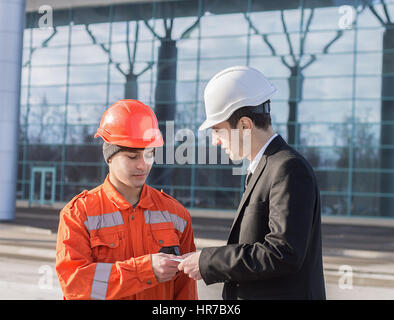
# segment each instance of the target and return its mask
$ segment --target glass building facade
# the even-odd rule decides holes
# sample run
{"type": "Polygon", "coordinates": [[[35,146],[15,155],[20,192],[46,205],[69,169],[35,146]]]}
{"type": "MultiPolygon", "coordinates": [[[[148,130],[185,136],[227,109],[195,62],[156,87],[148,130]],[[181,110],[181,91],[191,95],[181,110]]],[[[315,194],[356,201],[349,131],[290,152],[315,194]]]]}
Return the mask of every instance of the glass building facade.
{"type": "Polygon", "coordinates": [[[27,12],[23,56],[17,192],[18,199],[35,203],[66,202],[85,189],[90,189],[102,183],[108,171],[102,156],[101,141],[93,138],[103,112],[115,101],[126,98],[139,99],[155,110],[167,145],[171,146],[152,170],[147,183],[167,192],[189,208],[236,209],[243,192],[244,175],[234,174],[234,169],[243,165],[231,162],[221,150],[209,146],[209,132],[202,136],[197,129],[205,118],[203,92],[206,84],[215,73],[229,66],[247,65],[261,70],[279,90],[271,101],[273,128],[290,144],[306,157],[314,168],[320,186],[323,215],[381,217],[394,218],[394,1],[346,1],[322,0],[278,1],[238,0],[227,1],[189,0],[185,1],[134,2],[105,6],[53,9],[53,19],[42,21],[44,14],[37,11],[27,12]],[[177,151],[182,161],[169,161],[177,151]],[[216,157],[218,163],[209,159],[208,155],[216,157]],[[53,26],[45,27],[47,22],[53,22],[53,26]]]}

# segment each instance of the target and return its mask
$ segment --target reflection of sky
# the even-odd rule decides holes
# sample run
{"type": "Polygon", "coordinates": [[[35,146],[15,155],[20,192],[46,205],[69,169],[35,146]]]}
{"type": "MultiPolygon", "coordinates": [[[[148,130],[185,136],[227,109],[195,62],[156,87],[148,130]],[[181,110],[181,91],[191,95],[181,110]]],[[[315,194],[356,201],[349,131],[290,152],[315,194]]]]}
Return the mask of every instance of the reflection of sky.
{"type": "MultiPolygon", "coordinates": [[[[125,77],[114,67],[116,62],[125,73],[129,70],[128,55],[126,45],[126,22],[116,22],[111,25],[107,23],[88,26],[98,43],[102,43],[111,52],[110,56],[98,45],[94,45],[84,26],[73,26],[70,34],[68,26],[57,28],[57,33],[48,43],[47,48],[41,48],[42,43],[53,33],[52,29],[34,29],[32,40],[30,29],[25,31],[23,64],[30,60],[29,46],[31,42],[34,49],[31,54],[31,70],[30,79],[28,66],[23,68],[21,101],[24,106],[27,100],[27,84],[31,83],[29,103],[40,105],[45,98],[49,106],[63,107],[67,102],[71,111],[66,117],[70,123],[97,124],[105,106],[123,97],[125,77]],[[71,53],[68,57],[69,36],[71,36],[71,53]],[[66,66],[69,59],[71,65],[68,71],[66,66]],[[114,63],[108,68],[109,58],[114,63]],[[78,106],[80,114],[74,117],[78,106]]],[[[337,35],[339,15],[338,8],[320,8],[315,11],[305,45],[305,56],[301,63],[308,61],[311,52],[316,55],[317,60],[304,70],[303,99],[299,106],[301,122],[344,122],[354,113],[361,121],[378,122],[380,118],[381,65],[382,29],[368,9],[362,12],[358,21],[359,30],[346,30],[341,38],[330,47],[329,54],[323,54],[322,48],[337,35]],[[353,74],[355,70],[357,77],[353,89],[353,74]],[[355,47],[359,52],[354,60],[353,51],[355,47]],[[354,93],[357,100],[353,103],[354,93]]],[[[217,72],[229,66],[247,64],[260,70],[270,78],[279,91],[273,99],[272,112],[274,121],[284,124],[287,120],[289,91],[288,82],[289,71],[278,56],[272,56],[271,52],[260,36],[252,33],[248,39],[248,24],[242,14],[215,15],[207,14],[201,20],[201,30],[195,29],[186,40],[178,40],[177,95],[179,118],[183,121],[192,122],[196,119],[190,109],[199,101],[196,121],[202,121],[204,116],[203,103],[203,90],[208,80],[217,72]],[[248,44],[250,57],[248,61],[248,44]],[[200,47],[198,41],[201,36],[200,47]],[[197,62],[198,55],[201,60],[197,62]]],[[[278,55],[286,55],[286,62],[292,63],[286,38],[284,34],[279,11],[269,12],[257,12],[250,15],[251,20],[260,33],[269,33],[268,39],[278,55]]],[[[149,61],[157,61],[157,54],[160,43],[141,21],[134,70],[137,73],[144,69],[149,61]]],[[[299,53],[301,10],[286,10],[284,16],[295,54],[299,53]]],[[[139,99],[153,106],[156,65],[139,77],[139,99]]],[[[335,137],[328,125],[305,126],[304,131],[312,144],[332,145],[335,137]]],[[[195,17],[176,19],[174,23],[173,38],[178,39],[187,28],[195,22],[195,17]]],[[[130,52],[132,52],[135,38],[135,22],[130,22],[130,52]]],[[[159,35],[164,35],[162,21],[149,21],[159,35]]],[[[310,14],[310,9],[304,11],[304,26],[310,14]]],[[[392,4],[388,9],[394,17],[394,9],[392,4]]],[[[36,121],[37,117],[32,116],[29,121],[36,121]]]]}

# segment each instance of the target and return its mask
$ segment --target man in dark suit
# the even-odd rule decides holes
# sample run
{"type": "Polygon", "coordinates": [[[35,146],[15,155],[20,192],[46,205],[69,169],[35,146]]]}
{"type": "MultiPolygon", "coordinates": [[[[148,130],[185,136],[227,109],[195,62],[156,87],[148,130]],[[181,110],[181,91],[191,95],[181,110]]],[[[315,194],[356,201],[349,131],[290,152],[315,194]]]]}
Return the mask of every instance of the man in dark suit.
{"type": "Polygon", "coordinates": [[[205,248],[199,252],[182,256],[185,260],[177,267],[196,280],[203,279],[207,285],[224,281],[223,299],[325,299],[325,287],[322,260],[320,201],[319,191],[313,170],[307,161],[284,141],[280,135],[275,134],[271,126],[270,109],[270,98],[276,89],[258,70],[246,67],[233,67],[224,70],[212,78],[205,90],[204,95],[207,117],[200,129],[212,128],[214,143],[221,145],[233,160],[247,158],[251,161],[246,179],[246,187],[235,217],[226,246],[205,248]]]}

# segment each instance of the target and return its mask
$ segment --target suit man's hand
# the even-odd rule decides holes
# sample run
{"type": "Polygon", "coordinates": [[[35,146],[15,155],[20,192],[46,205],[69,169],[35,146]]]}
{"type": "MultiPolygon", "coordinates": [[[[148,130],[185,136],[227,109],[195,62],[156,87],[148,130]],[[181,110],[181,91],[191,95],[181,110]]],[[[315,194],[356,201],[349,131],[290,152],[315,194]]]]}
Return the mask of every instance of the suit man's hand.
{"type": "Polygon", "coordinates": [[[183,271],[186,274],[191,278],[195,280],[201,280],[202,278],[199,268],[199,259],[201,252],[197,252],[193,253],[189,253],[182,256],[180,258],[184,259],[178,266],[179,271],[183,271]]]}
{"type": "Polygon", "coordinates": [[[168,254],[160,253],[156,253],[158,254],[152,254],[151,257],[152,267],[155,275],[159,283],[160,282],[165,282],[170,280],[175,276],[178,271],[177,265],[178,267],[179,262],[171,260],[173,258],[178,258],[177,256],[168,254]]]}

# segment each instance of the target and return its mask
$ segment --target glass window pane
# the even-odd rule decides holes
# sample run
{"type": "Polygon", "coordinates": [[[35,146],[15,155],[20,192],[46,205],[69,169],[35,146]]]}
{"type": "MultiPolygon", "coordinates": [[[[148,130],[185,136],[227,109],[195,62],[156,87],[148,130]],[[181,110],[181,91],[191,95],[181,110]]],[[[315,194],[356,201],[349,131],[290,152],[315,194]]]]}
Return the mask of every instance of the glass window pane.
{"type": "Polygon", "coordinates": [[[364,77],[360,75],[357,77],[356,84],[357,98],[374,98],[376,99],[381,97],[381,77],[374,77],[372,76],[364,77]]]}
{"type": "Polygon", "coordinates": [[[303,75],[306,77],[315,77],[312,80],[319,83],[323,78],[329,78],[326,76],[330,76],[334,77],[343,75],[347,77],[347,85],[350,89],[352,84],[353,66],[353,61],[354,57],[353,54],[344,54],[322,54],[316,55],[316,60],[303,70],[303,75]]]}
{"type": "Polygon", "coordinates": [[[35,201],[39,201],[41,198],[41,181],[42,172],[39,171],[34,173],[34,178],[33,176],[34,182],[33,195],[32,199],[35,201]]]}
{"type": "MultiPolygon", "coordinates": [[[[59,144],[63,143],[64,138],[63,134],[64,130],[64,125],[57,125],[35,124],[29,124],[28,129],[28,142],[35,144],[59,144]]],[[[50,156],[44,153],[41,156],[43,160],[48,161],[44,159],[48,156],[49,158],[50,156]]]]}
{"type": "Polygon", "coordinates": [[[69,86],[69,103],[73,104],[84,103],[102,103],[106,101],[106,89],[107,87],[105,83],[105,79],[96,79],[100,82],[96,85],[73,85],[69,86]]]}
{"type": "Polygon", "coordinates": [[[326,191],[331,192],[346,192],[348,189],[348,182],[349,176],[348,171],[337,171],[329,170],[331,171],[319,170],[315,170],[315,174],[317,179],[320,190],[324,192],[326,191]]]}
{"type": "Polygon", "coordinates": [[[190,207],[194,204],[191,203],[191,192],[189,188],[177,188],[173,190],[172,189],[171,195],[184,206],[186,207],[190,207]]]}
{"type": "Polygon", "coordinates": [[[97,185],[101,184],[100,178],[101,176],[101,166],[85,166],[69,165],[65,165],[65,176],[67,182],[73,182],[77,183],[81,185],[86,184],[97,184],[97,185]]]}
{"type": "Polygon", "coordinates": [[[281,101],[278,97],[278,101],[274,97],[271,101],[271,115],[272,123],[275,128],[280,128],[278,127],[282,124],[287,124],[288,116],[289,105],[287,101],[281,101]]]}
{"type": "Polygon", "coordinates": [[[380,99],[375,99],[361,100],[361,99],[355,101],[355,113],[357,121],[364,122],[373,122],[377,123],[380,121],[381,117],[381,103],[380,99]]]}
{"type": "Polygon", "coordinates": [[[89,83],[95,83],[99,80],[101,82],[107,82],[107,71],[108,67],[107,64],[95,64],[93,65],[88,65],[70,66],[70,76],[69,80],[70,84],[89,83]]]}
{"type": "Polygon", "coordinates": [[[379,208],[380,197],[357,196],[353,196],[355,197],[352,197],[352,204],[351,215],[354,216],[381,216],[385,214],[380,213],[379,208]]]}
{"type": "MultiPolygon", "coordinates": [[[[371,171],[371,172],[358,172],[356,171],[352,173],[352,184],[353,192],[369,192],[373,193],[375,192],[379,192],[380,188],[380,173],[376,172],[372,172],[372,168],[368,168],[368,171],[371,171]],[[368,181],[368,183],[364,182],[368,181]]],[[[392,178],[394,178],[394,174],[391,174],[392,178]]],[[[387,175],[387,172],[383,174],[387,175]]]]}
{"type": "Polygon", "coordinates": [[[45,171],[44,174],[45,174],[45,178],[44,199],[42,200],[47,201],[51,201],[52,199],[52,186],[54,182],[53,179],[53,173],[49,171],[45,171]]]}
{"type": "Polygon", "coordinates": [[[52,162],[50,163],[61,161],[62,150],[62,146],[50,145],[42,145],[36,144],[33,142],[28,142],[32,144],[27,146],[27,161],[35,161],[52,162]]]}
{"type": "Polygon", "coordinates": [[[250,60],[250,66],[257,69],[267,76],[267,78],[274,79],[286,79],[290,76],[290,72],[288,68],[284,65],[279,57],[269,57],[271,56],[261,58],[259,57],[255,57],[251,56],[250,60]]]}
{"type": "MultiPolygon", "coordinates": [[[[118,100],[123,99],[125,95],[125,86],[122,84],[110,84],[108,100],[110,104],[111,104],[117,101],[118,100]]],[[[139,99],[141,100],[140,97],[139,99]]]]}
{"type": "Polygon", "coordinates": [[[215,190],[215,191],[210,190],[204,191],[206,190],[196,190],[194,198],[194,206],[198,208],[226,209],[230,209],[232,210],[236,209],[239,203],[240,199],[240,192],[220,191],[215,190]]]}
{"type": "Polygon", "coordinates": [[[182,39],[177,41],[178,55],[178,60],[181,60],[188,59],[189,62],[193,62],[196,63],[195,59],[197,59],[198,49],[198,41],[194,39],[182,39]]]}
{"type": "Polygon", "coordinates": [[[41,86],[38,87],[32,86],[30,88],[29,104],[34,105],[41,104],[44,100],[48,105],[62,104],[65,102],[66,96],[66,86],[59,85],[57,86],[47,86],[49,87],[41,86]]]}
{"type": "Polygon", "coordinates": [[[196,71],[197,64],[196,61],[192,60],[187,60],[185,61],[178,61],[177,66],[177,80],[180,81],[185,80],[189,80],[196,81],[197,72],[196,71]]]}
{"type": "Polygon", "coordinates": [[[67,124],[87,124],[98,125],[102,116],[102,115],[107,108],[106,104],[74,104],[68,106],[67,113],[67,124]]]}
{"type": "Polygon", "coordinates": [[[352,111],[352,101],[317,101],[319,102],[311,101],[301,101],[298,105],[298,118],[300,122],[330,122],[347,123],[351,119],[352,111]]]}
{"type": "Polygon", "coordinates": [[[336,77],[330,78],[326,77],[328,78],[323,78],[318,81],[314,79],[305,78],[303,85],[303,97],[306,99],[352,99],[352,93],[351,78],[345,77],[336,77]]]}
{"type": "Polygon", "coordinates": [[[63,65],[67,65],[68,53],[67,45],[63,47],[46,47],[42,48],[42,47],[35,49],[31,56],[31,66],[42,66],[63,65]]]}
{"type": "Polygon", "coordinates": [[[380,53],[358,53],[357,56],[357,72],[358,76],[367,75],[373,75],[375,76],[380,74],[382,70],[382,54],[380,53]]]}
{"type": "Polygon", "coordinates": [[[216,36],[231,35],[229,36],[238,35],[243,35],[247,34],[248,30],[248,26],[243,14],[238,13],[234,14],[213,15],[207,14],[201,19],[201,35],[204,39],[204,37],[216,36]]]}
{"type": "Polygon", "coordinates": [[[338,168],[342,169],[343,168],[349,168],[349,148],[345,146],[343,147],[317,147],[319,146],[314,147],[309,151],[310,147],[306,147],[302,145],[298,147],[299,152],[307,157],[311,158],[314,157],[314,158],[319,157],[319,158],[314,160],[315,163],[319,162],[320,167],[333,169],[338,168]]]}
{"type": "MultiPolygon", "coordinates": [[[[200,79],[205,80],[206,80],[206,83],[217,73],[225,68],[237,65],[245,65],[247,59],[243,58],[236,59],[232,58],[229,58],[231,59],[201,59],[200,64],[200,79]]],[[[205,87],[206,86],[202,86],[202,92],[205,87]]],[[[204,95],[200,95],[201,98],[204,95]]]]}
{"type": "Polygon", "coordinates": [[[196,94],[196,83],[193,81],[177,81],[176,86],[176,91],[177,95],[176,97],[177,101],[182,102],[189,102],[194,101],[196,94]]]}
{"type": "Polygon", "coordinates": [[[31,67],[31,77],[30,82],[35,86],[42,86],[61,85],[66,85],[67,70],[65,66],[58,67],[52,66],[50,67],[31,67]]]}
{"type": "Polygon", "coordinates": [[[201,38],[201,57],[211,58],[234,57],[246,56],[246,42],[244,37],[228,37],[224,38],[201,38]]]}
{"type": "Polygon", "coordinates": [[[66,162],[92,162],[92,168],[95,167],[93,163],[99,163],[103,160],[102,143],[94,145],[88,145],[84,144],[84,141],[79,141],[74,145],[70,145],[66,146],[66,162]],[[83,145],[76,145],[81,144],[83,145]]]}
{"type": "Polygon", "coordinates": [[[348,199],[345,196],[327,195],[322,192],[321,195],[321,209],[322,215],[328,215],[326,216],[335,215],[342,216],[347,215],[347,203],[348,199]]]}
{"type": "Polygon", "coordinates": [[[69,144],[85,144],[92,143],[94,140],[94,136],[96,132],[99,123],[99,119],[96,126],[90,125],[92,126],[86,125],[75,125],[69,124],[67,127],[67,132],[66,143],[69,144]]]}
{"type": "MultiPolygon", "coordinates": [[[[99,46],[101,45],[93,45],[95,44],[90,45],[72,46],[71,51],[70,64],[79,64],[100,63],[107,63],[109,59],[108,53],[99,46]],[[89,54],[85,53],[89,52],[89,54]]],[[[108,50],[108,45],[105,45],[105,49],[108,50]]]]}
{"type": "MultiPolygon", "coordinates": [[[[383,39],[384,29],[382,28],[376,29],[378,28],[368,29],[359,28],[357,31],[357,50],[361,51],[363,52],[359,54],[364,54],[364,52],[372,51],[375,52],[379,50],[380,51],[383,46],[383,39]]],[[[376,60],[381,61],[381,58],[376,60]]],[[[364,10],[367,11],[371,11],[369,10],[364,10]]],[[[362,18],[359,20],[362,21],[362,18]]],[[[360,16],[363,17],[363,15],[360,16]]],[[[374,18],[377,20],[375,17],[374,18]]]]}

